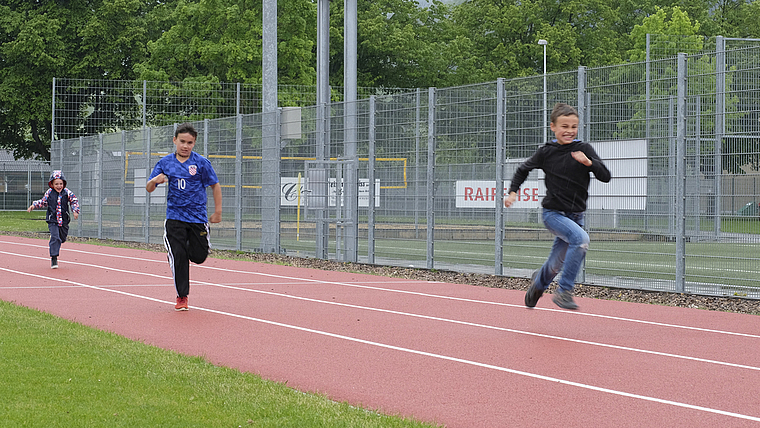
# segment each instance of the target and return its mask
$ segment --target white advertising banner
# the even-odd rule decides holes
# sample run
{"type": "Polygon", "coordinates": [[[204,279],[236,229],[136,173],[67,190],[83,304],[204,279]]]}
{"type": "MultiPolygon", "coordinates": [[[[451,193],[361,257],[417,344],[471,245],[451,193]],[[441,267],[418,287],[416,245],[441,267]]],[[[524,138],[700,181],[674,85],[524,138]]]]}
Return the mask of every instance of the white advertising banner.
{"type": "MultiPolygon", "coordinates": [[[[298,177],[281,177],[281,185],[280,206],[297,206],[300,192],[300,203],[303,207],[305,203],[305,195],[304,190],[308,187],[303,176],[300,181],[300,189],[299,186],[299,181],[298,177]]],[[[365,208],[369,206],[369,179],[360,179],[358,185],[358,206],[365,208]]],[[[336,206],[336,200],[337,180],[332,177],[329,181],[329,202],[330,206],[336,206]]],[[[375,207],[380,207],[380,179],[375,179],[375,207]]]]}
{"type": "MultiPolygon", "coordinates": [[[[646,206],[648,175],[647,168],[647,140],[620,140],[590,143],[611,172],[612,178],[609,183],[604,183],[592,178],[589,189],[588,209],[618,210],[620,209],[643,210],[646,206]]],[[[456,182],[456,208],[495,208],[496,194],[495,181],[481,180],[462,180],[456,182]]],[[[531,173],[530,177],[535,179],[524,182],[520,189],[514,208],[539,208],[541,201],[546,194],[543,179],[543,172],[539,170],[531,173]]],[[[504,183],[504,195],[507,195],[511,177],[507,177],[504,183]]],[[[513,162],[518,164],[526,159],[514,159],[513,162]]]]}
{"type": "MultiPolygon", "coordinates": [[[[495,181],[479,180],[464,180],[456,182],[456,208],[492,208],[496,207],[497,194],[495,181]]],[[[525,181],[521,187],[517,199],[512,207],[517,208],[539,208],[541,199],[545,193],[542,181],[525,181]]],[[[508,194],[509,186],[509,182],[505,181],[503,192],[505,198],[508,194]]]]}

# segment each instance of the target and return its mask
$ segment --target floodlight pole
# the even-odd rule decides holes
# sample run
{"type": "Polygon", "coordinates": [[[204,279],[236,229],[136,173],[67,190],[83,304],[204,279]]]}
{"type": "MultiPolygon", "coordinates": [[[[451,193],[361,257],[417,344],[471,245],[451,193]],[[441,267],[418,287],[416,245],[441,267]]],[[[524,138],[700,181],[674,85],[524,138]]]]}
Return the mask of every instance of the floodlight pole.
{"type": "Polygon", "coordinates": [[[548,42],[544,39],[538,40],[538,44],[543,46],[543,143],[547,142],[548,135],[547,124],[547,46],[548,42]]]}
{"type": "MultiPolygon", "coordinates": [[[[280,162],[281,158],[277,109],[278,109],[278,96],[277,17],[277,0],[264,0],[262,7],[263,16],[262,53],[262,173],[262,199],[261,208],[262,216],[261,249],[264,253],[280,254],[280,162]]],[[[242,160],[242,130],[243,122],[240,108],[237,108],[236,143],[238,150],[237,166],[242,160]]],[[[242,241],[241,220],[241,210],[237,208],[236,213],[237,243],[235,248],[241,250],[242,241]]],[[[242,182],[237,182],[236,187],[236,193],[241,192],[242,182]]],[[[236,194],[238,203],[240,203],[240,196],[236,194]]],[[[240,176],[236,175],[236,180],[240,181],[240,176]]]]}

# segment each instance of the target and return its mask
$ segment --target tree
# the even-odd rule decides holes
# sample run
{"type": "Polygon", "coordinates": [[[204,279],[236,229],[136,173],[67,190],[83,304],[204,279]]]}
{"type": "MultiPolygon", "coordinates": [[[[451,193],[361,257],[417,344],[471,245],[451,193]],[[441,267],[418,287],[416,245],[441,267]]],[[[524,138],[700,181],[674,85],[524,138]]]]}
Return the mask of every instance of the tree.
{"type": "Polygon", "coordinates": [[[757,24],[760,20],[760,2],[756,1],[749,2],[743,2],[737,9],[732,21],[736,22],[735,26],[736,30],[735,37],[755,38],[760,38],[760,28],[757,24]]]}
{"type": "MultiPolygon", "coordinates": [[[[140,79],[166,81],[198,80],[255,83],[261,83],[262,45],[262,18],[260,1],[246,0],[229,1],[219,0],[202,0],[195,2],[180,0],[170,15],[171,26],[157,40],[148,43],[149,58],[135,66],[140,79]]],[[[305,0],[287,0],[278,5],[278,71],[280,84],[312,84],[316,81],[314,67],[313,38],[315,34],[316,11],[314,4],[305,0]]]]}
{"type": "Polygon", "coordinates": [[[697,52],[702,50],[704,37],[698,36],[700,26],[699,22],[692,22],[688,14],[677,6],[670,8],[657,7],[655,13],[644,19],[640,25],[636,25],[631,32],[630,37],[633,46],[628,52],[628,58],[632,63],[646,60],[647,42],[647,34],[659,35],[649,50],[655,50],[660,52],[659,56],[673,57],[679,52],[697,52]]]}
{"type": "Polygon", "coordinates": [[[74,63],[69,59],[77,53],[71,48],[73,35],[77,33],[77,27],[70,18],[84,6],[81,2],[71,1],[69,10],[59,7],[56,2],[31,3],[18,0],[0,6],[0,137],[0,146],[12,150],[16,158],[50,158],[49,151],[51,123],[50,82],[57,73],[74,63]]]}
{"type": "Polygon", "coordinates": [[[101,78],[128,80],[135,78],[133,67],[137,64],[146,60],[148,54],[146,45],[150,38],[150,27],[147,22],[147,15],[153,11],[153,3],[146,0],[112,0],[104,2],[87,17],[85,24],[80,32],[81,40],[82,62],[75,64],[74,75],[89,75],[95,78],[101,78]]]}
{"type": "MultiPolygon", "coordinates": [[[[455,74],[459,60],[468,55],[461,50],[457,36],[452,30],[451,22],[447,18],[449,7],[437,0],[433,0],[427,8],[422,8],[416,0],[382,0],[375,2],[361,2],[357,3],[358,35],[357,46],[358,86],[373,87],[410,88],[436,86],[448,81],[451,74],[455,74]]],[[[330,28],[330,81],[333,86],[343,86],[344,24],[344,11],[342,2],[332,2],[331,7],[330,28]]]]}
{"type": "Polygon", "coordinates": [[[592,66],[622,62],[621,48],[626,44],[620,43],[619,26],[621,8],[605,0],[559,2],[548,0],[508,1],[490,0],[472,0],[453,7],[452,18],[460,35],[471,40],[473,48],[471,55],[476,58],[478,73],[474,73],[478,81],[491,80],[501,77],[509,78],[543,73],[543,49],[536,43],[540,38],[549,41],[547,53],[548,71],[564,71],[574,69],[581,65],[592,66]]]}

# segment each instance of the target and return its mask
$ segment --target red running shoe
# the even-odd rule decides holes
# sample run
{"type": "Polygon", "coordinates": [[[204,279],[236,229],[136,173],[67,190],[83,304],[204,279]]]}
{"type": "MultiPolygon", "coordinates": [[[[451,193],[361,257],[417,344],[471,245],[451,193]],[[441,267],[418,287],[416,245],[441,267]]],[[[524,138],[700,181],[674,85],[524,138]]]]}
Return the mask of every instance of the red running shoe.
{"type": "Polygon", "coordinates": [[[175,310],[178,311],[187,311],[189,310],[188,305],[188,297],[186,296],[184,297],[177,297],[176,301],[175,310]]]}

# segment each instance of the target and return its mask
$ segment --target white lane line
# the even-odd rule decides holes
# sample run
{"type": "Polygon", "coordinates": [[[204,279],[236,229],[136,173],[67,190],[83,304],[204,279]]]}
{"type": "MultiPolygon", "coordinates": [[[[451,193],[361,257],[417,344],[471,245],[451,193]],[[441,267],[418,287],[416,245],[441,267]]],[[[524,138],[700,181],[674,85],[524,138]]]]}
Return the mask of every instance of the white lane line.
{"type": "MultiPolygon", "coordinates": [[[[192,305],[193,309],[230,317],[242,319],[334,338],[376,347],[459,363],[541,380],[619,396],[715,414],[741,419],[760,422],[760,417],[748,415],[658,398],[616,390],[537,374],[450,356],[396,346],[338,334],[243,315],[200,307],[192,305]]],[[[11,273],[66,283],[96,290],[110,292],[151,301],[169,304],[173,303],[149,297],[90,285],[68,280],[55,278],[8,269],[0,267],[0,270],[11,273]]]]}
{"type": "MultiPolygon", "coordinates": [[[[703,358],[623,346],[543,334],[520,330],[432,316],[371,307],[323,300],[248,288],[243,288],[229,285],[193,280],[193,284],[255,293],[277,297],[349,308],[396,315],[429,320],[511,333],[557,340],[605,348],[665,357],[750,370],[760,371],[760,367],[703,358]]],[[[172,279],[169,277],[163,277],[159,275],[131,271],[77,262],[67,262],[71,264],[92,267],[126,273],[172,279]]],[[[103,286],[96,289],[108,289],[103,286]]]]}
{"type": "MultiPolygon", "coordinates": [[[[244,271],[201,265],[191,265],[195,268],[215,270],[274,278],[290,281],[317,283],[373,290],[377,291],[403,294],[480,304],[514,308],[525,309],[524,305],[521,305],[456,297],[427,293],[364,285],[345,282],[329,281],[317,279],[295,277],[251,271],[244,271]]],[[[548,308],[542,308],[534,307],[533,311],[541,311],[558,312],[568,316],[583,316],[596,318],[664,327],[743,337],[760,339],[760,335],[722,330],[659,322],[583,312],[548,308]]],[[[121,257],[129,259],[153,262],[159,262],[158,260],[144,259],[125,256],[115,256],[108,254],[78,250],[73,250],[87,254],[114,257],[121,257]]],[[[6,254],[33,258],[37,257],[0,251],[0,254],[6,254]]]]}
{"type": "Polygon", "coordinates": [[[63,286],[18,286],[4,287],[0,287],[0,290],[5,290],[26,289],[57,289],[76,288],[80,288],[77,286],[70,285],[67,285],[63,286]]]}
{"type": "MultiPolygon", "coordinates": [[[[90,285],[66,279],[52,277],[9,269],[0,266],[0,270],[24,276],[28,276],[41,279],[68,284],[72,286],[87,288],[100,291],[104,291],[132,297],[134,297],[167,304],[174,304],[174,302],[167,301],[137,294],[90,285]]],[[[65,287],[55,287],[58,288],[67,288],[65,287]]]]}
{"type": "MultiPolygon", "coordinates": [[[[305,278],[301,278],[255,272],[243,271],[199,265],[198,268],[245,274],[250,274],[277,278],[342,286],[366,289],[377,291],[405,294],[449,300],[516,308],[525,309],[525,306],[499,302],[495,302],[449,296],[405,290],[394,289],[341,282],[305,278]]],[[[662,327],[674,328],[729,335],[760,339],[760,335],[697,327],[665,323],[597,314],[585,312],[570,311],[558,309],[536,307],[530,310],[541,311],[557,312],[568,315],[585,316],[620,321],[631,322],[662,327]]]]}

